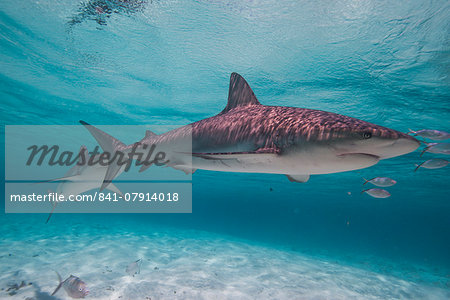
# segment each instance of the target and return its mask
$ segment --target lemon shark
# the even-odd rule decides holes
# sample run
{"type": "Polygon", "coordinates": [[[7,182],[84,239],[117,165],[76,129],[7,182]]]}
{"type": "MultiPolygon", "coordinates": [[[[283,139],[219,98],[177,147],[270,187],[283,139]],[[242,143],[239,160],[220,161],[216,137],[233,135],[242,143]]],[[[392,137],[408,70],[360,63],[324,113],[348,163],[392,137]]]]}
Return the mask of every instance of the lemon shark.
{"type": "MultiPolygon", "coordinates": [[[[325,111],[292,107],[261,105],[247,82],[238,73],[231,73],[227,105],[219,114],[170,131],[159,135],[148,131],[143,139],[137,143],[142,151],[150,145],[156,145],[168,155],[166,165],[192,174],[196,169],[230,172],[285,174],[291,182],[307,182],[311,175],[335,173],[365,168],[375,165],[381,160],[403,155],[416,150],[420,144],[415,138],[404,133],[347,116],[325,111]],[[176,150],[186,143],[192,145],[190,153],[176,150]]],[[[132,145],[126,146],[109,135],[93,126],[81,121],[96,139],[105,151],[122,151],[129,153],[132,145]]],[[[120,166],[111,164],[104,180],[103,189],[117,176],[120,166]]],[[[141,167],[141,172],[152,165],[148,163],[141,167]]]]}

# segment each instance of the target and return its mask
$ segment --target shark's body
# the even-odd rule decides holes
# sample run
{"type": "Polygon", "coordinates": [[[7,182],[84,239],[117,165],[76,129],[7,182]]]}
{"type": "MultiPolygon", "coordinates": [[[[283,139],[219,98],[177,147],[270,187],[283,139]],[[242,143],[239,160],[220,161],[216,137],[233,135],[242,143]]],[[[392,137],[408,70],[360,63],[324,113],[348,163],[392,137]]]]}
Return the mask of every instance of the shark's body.
{"type": "MultiPolygon", "coordinates": [[[[165,133],[161,135],[149,134],[138,143],[142,145],[156,145],[166,153],[169,160],[168,165],[189,173],[199,169],[218,171],[286,174],[291,181],[306,182],[311,174],[326,174],[360,169],[372,166],[380,160],[406,154],[418,148],[420,144],[415,138],[403,133],[357,119],[329,112],[300,108],[261,105],[247,83],[240,75],[232,73],[230,83],[228,104],[220,114],[165,133]],[[192,142],[192,153],[179,151],[179,146],[192,142]]],[[[100,144],[106,143],[105,134],[91,125],[85,124],[100,144]]],[[[106,177],[105,182],[111,181],[114,177],[106,177]]],[[[125,146],[122,150],[126,151],[131,146],[125,146]]]]}

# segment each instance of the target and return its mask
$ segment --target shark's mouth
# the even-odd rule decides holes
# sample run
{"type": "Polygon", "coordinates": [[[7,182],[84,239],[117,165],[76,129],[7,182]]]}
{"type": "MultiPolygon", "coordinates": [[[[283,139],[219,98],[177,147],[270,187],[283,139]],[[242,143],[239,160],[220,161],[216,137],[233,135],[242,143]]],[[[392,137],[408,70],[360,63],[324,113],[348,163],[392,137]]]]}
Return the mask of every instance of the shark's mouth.
{"type": "Polygon", "coordinates": [[[373,154],[366,153],[352,152],[347,152],[345,153],[344,153],[337,155],[339,157],[358,156],[360,157],[365,156],[369,158],[375,159],[379,160],[380,158],[381,157],[373,154]]]}

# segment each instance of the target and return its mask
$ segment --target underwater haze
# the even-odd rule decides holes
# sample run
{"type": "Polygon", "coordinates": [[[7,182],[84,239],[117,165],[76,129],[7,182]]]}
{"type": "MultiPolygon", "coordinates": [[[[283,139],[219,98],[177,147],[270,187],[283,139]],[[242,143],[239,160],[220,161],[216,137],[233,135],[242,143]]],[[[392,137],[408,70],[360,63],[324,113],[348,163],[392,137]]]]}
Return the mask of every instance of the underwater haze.
{"type": "MultiPolygon", "coordinates": [[[[125,0],[56,1],[2,0],[0,4],[0,97],[2,166],[5,166],[5,125],[78,125],[80,119],[95,125],[184,125],[219,114],[226,107],[230,74],[235,71],[246,79],[261,104],[309,108],[337,113],[401,131],[432,129],[450,132],[450,1],[221,1],[125,0]]],[[[192,175],[192,214],[54,214],[46,225],[47,214],[0,214],[0,299],[71,299],[63,288],[51,296],[58,283],[54,269],[65,279],[72,274],[81,278],[89,288],[90,299],[450,299],[450,166],[438,169],[415,169],[416,165],[433,158],[450,159],[448,155],[425,152],[421,158],[422,145],[416,152],[378,162],[375,166],[357,171],[312,176],[307,183],[290,182],[285,175],[220,172],[199,170],[192,175]],[[397,181],[396,185],[386,188],[392,195],[387,198],[374,198],[360,191],[376,186],[364,185],[364,178],[389,177],[397,181]],[[141,258],[139,274],[130,275],[125,271],[128,265],[141,258]]]]}

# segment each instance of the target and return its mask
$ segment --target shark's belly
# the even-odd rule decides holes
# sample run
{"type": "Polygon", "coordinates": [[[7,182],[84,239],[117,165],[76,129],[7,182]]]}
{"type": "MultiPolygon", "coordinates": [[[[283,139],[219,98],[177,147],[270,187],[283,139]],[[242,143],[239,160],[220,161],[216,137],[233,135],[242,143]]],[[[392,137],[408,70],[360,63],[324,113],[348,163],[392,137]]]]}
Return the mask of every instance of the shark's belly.
{"type": "Polygon", "coordinates": [[[242,154],[199,157],[193,157],[192,162],[192,168],[197,169],[231,172],[264,173],[283,174],[327,174],[360,169],[372,166],[380,160],[377,157],[364,154],[355,154],[337,155],[332,152],[316,150],[317,151],[309,151],[293,152],[282,154],[242,154]]]}

